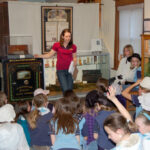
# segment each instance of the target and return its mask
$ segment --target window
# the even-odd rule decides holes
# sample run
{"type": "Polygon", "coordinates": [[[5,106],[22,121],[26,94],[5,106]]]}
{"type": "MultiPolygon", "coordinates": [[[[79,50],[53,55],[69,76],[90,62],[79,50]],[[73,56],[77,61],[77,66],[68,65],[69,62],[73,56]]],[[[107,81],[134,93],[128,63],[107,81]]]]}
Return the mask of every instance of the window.
{"type": "Polygon", "coordinates": [[[143,4],[134,4],[136,5],[122,6],[118,7],[119,13],[119,54],[122,54],[123,48],[125,45],[130,44],[133,46],[134,50],[134,52],[141,54],[141,39],[140,35],[142,34],[143,30],[143,4]]]}

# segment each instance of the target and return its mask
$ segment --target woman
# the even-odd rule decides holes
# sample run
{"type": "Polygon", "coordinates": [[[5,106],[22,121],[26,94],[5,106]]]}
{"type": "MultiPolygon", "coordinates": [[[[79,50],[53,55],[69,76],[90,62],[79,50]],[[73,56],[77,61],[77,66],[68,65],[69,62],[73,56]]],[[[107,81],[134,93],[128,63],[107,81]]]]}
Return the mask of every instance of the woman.
{"type": "Polygon", "coordinates": [[[71,62],[73,61],[74,62],[74,66],[76,66],[77,62],[77,58],[76,53],[77,48],[76,45],[73,44],[71,32],[70,33],[69,29],[64,29],[61,34],[60,37],[60,41],[55,43],[54,44],[51,51],[49,53],[42,55],[35,55],[35,58],[50,58],[56,54],[57,52],[57,63],[56,67],[57,71],[57,76],[60,83],[60,85],[62,89],[63,93],[68,90],[72,90],[73,88],[73,81],[72,74],[68,72],[69,67],[71,62]]]}

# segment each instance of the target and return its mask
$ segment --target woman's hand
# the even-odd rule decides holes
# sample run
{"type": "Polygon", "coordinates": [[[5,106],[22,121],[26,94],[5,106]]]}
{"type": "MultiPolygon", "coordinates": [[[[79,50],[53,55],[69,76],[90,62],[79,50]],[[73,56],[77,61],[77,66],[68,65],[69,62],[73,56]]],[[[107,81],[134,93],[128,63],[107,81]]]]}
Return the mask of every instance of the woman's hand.
{"type": "Polygon", "coordinates": [[[35,53],[34,58],[40,58],[38,54],[36,54],[35,53]]]}

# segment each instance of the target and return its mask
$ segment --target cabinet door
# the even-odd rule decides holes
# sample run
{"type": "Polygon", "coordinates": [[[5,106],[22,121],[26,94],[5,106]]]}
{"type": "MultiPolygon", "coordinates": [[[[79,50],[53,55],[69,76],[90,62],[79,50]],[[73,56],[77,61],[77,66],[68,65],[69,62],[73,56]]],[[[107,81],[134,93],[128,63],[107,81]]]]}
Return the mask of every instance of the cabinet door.
{"type": "Polygon", "coordinates": [[[143,35],[142,38],[142,77],[146,76],[150,76],[150,35],[143,35]]]}

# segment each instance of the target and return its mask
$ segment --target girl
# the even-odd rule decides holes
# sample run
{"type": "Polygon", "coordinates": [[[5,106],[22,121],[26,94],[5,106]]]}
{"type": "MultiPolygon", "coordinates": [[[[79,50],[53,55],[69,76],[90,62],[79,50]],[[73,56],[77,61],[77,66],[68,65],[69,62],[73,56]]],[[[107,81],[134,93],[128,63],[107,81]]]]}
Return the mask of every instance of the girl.
{"type": "Polygon", "coordinates": [[[63,92],[70,89],[70,90],[73,89],[73,80],[72,76],[68,71],[70,65],[72,61],[74,62],[74,66],[76,66],[77,62],[77,57],[76,53],[77,49],[76,45],[73,44],[71,32],[70,33],[69,29],[64,29],[61,34],[60,37],[60,41],[54,44],[51,51],[48,53],[44,55],[35,55],[35,58],[50,58],[56,54],[57,52],[57,67],[56,65],[57,72],[57,76],[61,87],[63,92]]]}
{"type": "Polygon", "coordinates": [[[129,100],[133,102],[132,103],[136,106],[136,118],[138,115],[142,110],[145,105],[148,107],[149,107],[149,110],[147,111],[150,111],[150,106],[148,99],[150,92],[150,77],[144,77],[144,79],[142,80],[138,80],[138,81],[127,88],[122,92],[122,95],[129,100]],[[131,95],[130,92],[134,87],[138,86],[139,84],[139,88],[138,95],[131,95]]]}
{"type": "Polygon", "coordinates": [[[27,116],[31,109],[29,102],[30,101],[19,101],[21,102],[17,102],[15,106],[16,117],[15,119],[17,123],[21,125],[24,131],[29,147],[30,145],[31,140],[30,136],[30,132],[29,134],[27,119],[26,121],[27,116]]]}
{"type": "Polygon", "coordinates": [[[74,118],[71,109],[72,108],[71,103],[67,103],[69,102],[63,98],[64,99],[61,99],[57,102],[56,103],[55,109],[56,111],[52,120],[51,121],[51,129],[50,131],[51,135],[51,139],[53,146],[53,150],[80,150],[80,138],[79,133],[80,135],[78,128],[78,121],[75,119],[74,118]]]}
{"type": "Polygon", "coordinates": [[[84,139],[84,138],[81,133],[82,128],[83,130],[83,125],[85,124],[84,109],[85,103],[85,99],[79,99],[76,95],[72,90],[69,90],[65,92],[64,95],[64,99],[68,101],[68,103],[72,103],[69,105],[73,107],[71,108],[70,108],[72,112],[74,118],[78,121],[80,133],[80,144],[83,149],[84,150],[85,150],[85,146],[86,142],[84,139]]]}
{"type": "Polygon", "coordinates": [[[132,134],[130,133],[135,131],[135,125],[130,121],[129,121],[119,113],[114,113],[109,116],[108,116],[104,122],[104,128],[107,133],[109,138],[115,143],[116,143],[116,147],[112,149],[115,150],[142,150],[142,140],[138,133],[134,133],[136,134],[132,134]]]}
{"type": "Polygon", "coordinates": [[[0,107],[0,150],[29,150],[29,147],[26,140],[23,129],[22,128],[19,124],[15,123],[14,122],[15,117],[16,115],[13,106],[9,104],[7,104],[0,107]]]}
{"type": "MultiPolygon", "coordinates": [[[[143,139],[142,145],[144,150],[148,150],[150,146],[150,133],[149,135],[150,131],[150,113],[147,111],[142,111],[144,112],[140,112],[140,113],[137,117],[135,121],[136,124],[140,133],[142,134],[140,135],[144,138],[143,139]]],[[[115,95],[115,91],[111,86],[109,89],[109,93],[111,94],[107,94],[109,99],[115,104],[121,113],[126,119],[126,120],[130,120],[128,121],[132,122],[132,119],[129,113],[120,103],[116,98],[115,95]]],[[[147,109],[150,108],[146,106],[143,108],[147,109]]],[[[149,99],[149,96],[148,97],[149,99]]]]}
{"type": "Polygon", "coordinates": [[[140,133],[142,134],[143,138],[143,149],[145,150],[149,150],[150,148],[150,112],[148,111],[144,111],[140,113],[136,119],[135,122],[137,126],[140,133]]]}
{"type": "Polygon", "coordinates": [[[27,115],[27,120],[29,125],[29,129],[31,140],[31,146],[33,149],[34,150],[41,150],[39,149],[45,150],[49,150],[51,145],[52,145],[51,142],[49,134],[49,123],[48,123],[51,118],[52,118],[52,114],[48,108],[47,109],[47,104],[48,100],[46,95],[42,94],[39,94],[33,98],[33,104],[35,107],[35,109],[29,113],[28,117],[27,115]]]}
{"type": "MultiPolygon", "coordinates": [[[[89,103],[92,103],[95,109],[96,114],[97,114],[95,118],[93,126],[94,126],[93,129],[94,134],[92,135],[96,137],[95,133],[98,133],[98,137],[97,141],[98,147],[99,150],[110,149],[114,147],[114,143],[108,139],[107,135],[104,130],[103,127],[104,120],[111,114],[115,112],[112,109],[114,106],[103,94],[99,94],[97,91],[93,91],[89,93],[90,97],[91,98],[88,98],[89,103]]],[[[87,129],[89,126],[85,124],[85,127],[84,127],[82,132],[85,137],[86,134],[87,136],[89,131],[87,129]]]]}

